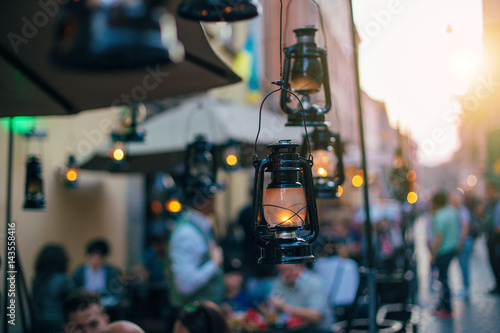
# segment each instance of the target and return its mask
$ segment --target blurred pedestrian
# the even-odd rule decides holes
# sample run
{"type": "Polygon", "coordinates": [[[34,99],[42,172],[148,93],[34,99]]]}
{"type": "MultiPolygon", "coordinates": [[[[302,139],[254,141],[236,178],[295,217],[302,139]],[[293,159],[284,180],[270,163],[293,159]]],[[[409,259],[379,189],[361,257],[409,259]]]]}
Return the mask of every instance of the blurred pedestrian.
{"type": "Polygon", "coordinates": [[[109,323],[109,317],[105,312],[104,307],[98,294],[81,290],[80,290],[67,297],[62,307],[64,320],[64,333],[101,333],[106,328],[109,323]]]}
{"type": "Polygon", "coordinates": [[[110,251],[109,243],[103,239],[94,239],[89,242],[86,247],[86,263],[82,264],[74,271],[72,276],[74,281],[77,286],[87,291],[94,292],[100,295],[102,303],[105,307],[110,308],[116,307],[123,297],[124,287],[122,282],[120,270],[107,262],[107,257],[110,251]]]}
{"type": "Polygon", "coordinates": [[[458,291],[456,295],[459,298],[467,298],[469,294],[470,280],[470,274],[469,263],[473,248],[473,240],[470,234],[471,216],[469,209],[464,204],[464,195],[458,190],[453,190],[449,196],[449,203],[458,210],[460,221],[460,226],[461,230],[458,248],[458,258],[462,274],[463,288],[458,291]]]}
{"type": "Polygon", "coordinates": [[[65,250],[62,246],[54,244],[47,244],[42,248],[37,257],[35,264],[35,276],[32,285],[32,301],[35,318],[35,329],[37,333],[54,332],[61,332],[64,322],[63,315],[61,311],[62,305],[66,297],[74,291],[75,286],[71,278],[67,276],[68,261],[68,257],[65,250]]]}
{"type": "Polygon", "coordinates": [[[438,280],[441,284],[440,294],[438,303],[434,310],[434,315],[439,318],[446,319],[452,318],[451,296],[448,281],[448,269],[451,261],[456,254],[458,249],[460,233],[460,220],[458,211],[453,207],[447,204],[447,196],[445,192],[438,192],[432,197],[433,222],[433,241],[431,245],[431,260],[435,265],[439,272],[438,280]]]}
{"type": "Polygon", "coordinates": [[[488,183],[486,190],[486,203],[484,211],[485,221],[485,229],[487,237],[487,244],[490,264],[495,280],[495,284],[494,288],[490,290],[490,293],[500,295],[500,208],[499,191],[496,185],[492,183],[488,183]]]}

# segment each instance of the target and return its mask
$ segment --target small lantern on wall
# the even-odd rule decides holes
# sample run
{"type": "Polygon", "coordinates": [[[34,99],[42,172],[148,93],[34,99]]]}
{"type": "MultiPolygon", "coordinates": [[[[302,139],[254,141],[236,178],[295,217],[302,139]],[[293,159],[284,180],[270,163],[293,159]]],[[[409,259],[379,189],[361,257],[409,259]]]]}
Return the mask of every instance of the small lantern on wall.
{"type": "Polygon", "coordinates": [[[28,209],[44,210],[46,208],[44,191],[43,188],[42,167],[40,159],[33,155],[27,157],[26,168],[25,198],[23,208],[28,209]]]}
{"type": "MultiPolygon", "coordinates": [[[[314,128],[314,131],[310,134],[311,152],[313,156],[313,162],[312,171],[314,182],[315,193],[317,198],[336,198],[340,196],[338,192],[338,187],[343,184],[345,178],[343,160],[343,147],[339,133],[330,132],[327,126],[319,126],[314,128]]],[[[302,147],[304,151],[307,148],[306,137],[304,137],[304,141],[302,147]]]]}
{"type": "Polygon", "coordinates": [[[288,140],[282,140],[277,143],[269,145],[271,153],[268,157],[255,161],[254,199],[253,201],[254,221],[252,228],[254,240],[261,246],[261,257],[258,263],[269,264],[296,263],[310,262],[315,260],[310,245],[317,237],[319,232],[319,227],[311,166],[311,161],[301,157],[295,150],[299,145],[288,140]],[[264,190],[264,172],[270,172],[271,181],[264,190]],[[309,230],[307,234],[303,236],[298,235],[299,230],[309,230]]]}
{"type": "Polygon", "coordinates": [[[288,115],[288,121],[286,126],[304,126],[304,120],[306,126],[310,126],[325,125],[325,114],[330,110],[332,105],[326,51],[318,47],[315,42],[315,34],[317,29],[312,26],[309,26],[293,30],[297,39],[297,43],[284,49],[285,57],[283,69],[283,89],[281,93],[280,105],[282,110],[288,115]],[[323,87],[325,100],[325,104],[321,106],[313,103],[311,99],[311,95],[319,93],[321,89],[323,87]],[[294,108],[289,104],[293,101],[287,89],[301,96],[301,104],[304,110],[299,106],[294,108]]]}
{"type": "Polygon", "coordinates": [[[67,168],[64,172],[64,185],[68,188],[77,188],[79,185],[79,172],[80,172],[76,159],[74,155],[69,155],[68,157],[67,168]]]}
{"type": "Polygon", "coordinates": [[[241,153],[240,142],[230,139],[223,147],[223,152],[222,157],[224,169],[229,172],[235,171],[241,168],[241,164],[240,161],[241,157],[241,153]]]}
{"type": "Polygon", "coordinates": [[[117,171],[126,169],[128,165],[126,158],[126,151],[124,142],[120,141],[114,141],[113,143],[113,147],[108,150],[108,156],[111,160],[111,164],[110,171],[117,171]]]}

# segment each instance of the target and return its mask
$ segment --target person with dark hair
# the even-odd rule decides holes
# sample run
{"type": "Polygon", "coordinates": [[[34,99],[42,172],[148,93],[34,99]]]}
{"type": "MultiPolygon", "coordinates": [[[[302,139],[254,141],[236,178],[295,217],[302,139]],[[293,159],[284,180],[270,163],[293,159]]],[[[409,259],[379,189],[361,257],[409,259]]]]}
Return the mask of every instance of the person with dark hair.
{"type": "Polygon", "coordinates": [[[36,332],[42,333],[49,332],[60,332],[63,324],[63,317],[61,312],[61,308],[65,298],[75,289],[74,282],[66,275],[69,260],[65,250],[62,246],[54,244],[48,244],[42,248],[37,257],[35,264],[35,276],[32,285],[32,297],[36,332]]]}
{"type": "Polygon", "coordinates": [[[431,210],[433,211],[432,222],[432,226],[434,238],[430,247],[431,256],[431,260],[439,271],[438,280],[441,284],[439,301],[434,310],[434,315],[439,318],[444,319],[452,319],[451,296],[448,280],[448,269],[451,261],[456,254],[459,245],[460,237],[460,217],[458,211],[453,207],[447,204],[447,194],[444,192],[437,192],[433,197],[431,210]]]}
{"type": "Polygon", "coordinates": [[[64,320],[64,333],[100,333],[105,330],[109,322],[109,317],[105,312],[104,307],[101,302],[99,295],[95,293],[80,290],[67,297],[63,304],[62,309],[64,320]]]}
{"type": "Polygon", "coordinates": [[[107,241],[102,239],[96,239],[88,242],[86,249],[86,263],[78,267],[74,272],[72,276],[74,281],[77,286],[87,291],[95,292],[101,296],[103,304],[107,307],[113,307],[117,305],[121,299],[124,287],[121,278],[121,273],[117,268],[107,263],[106,259],[110,251],[107,241]]]}
{"type": "Polygon", "coordinates": [[[231,333],[227,318],[221,308],[213,302],[205,301],[203,302],[196,302],[185,305],[182,311],[180,312],[174,325],[173,333],[231,333]]]}

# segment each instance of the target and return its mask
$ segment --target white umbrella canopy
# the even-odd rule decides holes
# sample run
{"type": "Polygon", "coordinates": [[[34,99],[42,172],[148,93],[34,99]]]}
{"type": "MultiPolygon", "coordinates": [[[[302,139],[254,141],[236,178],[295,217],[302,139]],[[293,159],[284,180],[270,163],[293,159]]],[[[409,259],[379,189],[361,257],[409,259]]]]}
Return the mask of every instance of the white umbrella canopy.
{"type": "MultiPolygon", "coordinates": [[[[127,143],[126,148],[128,167],[119,172],[139,172],[144,173],[171,172],[184,161],[184,152],[187,145],[195,140],[196,136],[202,134],[209,141],[219,147],[226,145],[231,139],[241,143],[242,163],[245,167],[251,164],[259,122],[259,106],[235,102],[222,101],[209,96],[204,96],[187,100],[178,106],[154,116],[146,121],[142,126],[146,133],[146,142],[133,142],[127,143]]],[[[258,141],[258,153],[261,158],[267,153],[262,146],[285,139],[289,139],[301,145],[304,132],[304,128],[298,127],[285,127],[286,118],[284,114],[263,109],[260,134],[258,141]]],[[[111,138],[107,143],[102,145],[95,154],[81,164],[81,168],[96,170],[110,170],[110,162],[108,151],[112,146],[111,138]]]]}

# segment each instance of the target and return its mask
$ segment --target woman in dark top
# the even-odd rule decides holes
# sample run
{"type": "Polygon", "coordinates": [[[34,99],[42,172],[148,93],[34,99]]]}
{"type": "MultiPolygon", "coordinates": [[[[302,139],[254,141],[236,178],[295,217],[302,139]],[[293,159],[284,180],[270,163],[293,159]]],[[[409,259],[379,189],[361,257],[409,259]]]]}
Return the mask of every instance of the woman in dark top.
{"type": "Polygon", "coordinates": [[[42,248],[38,255],[35,265],[35,276],[32,286],[32,294],[33,308],[35,317],[36,333],[42,333],[49,332],[54,333],[62,331],[62,327],[64,322],[62,312],[62,305],[64,300],[75,288],[73,282],[66,274],[68,266],[68,257],[63,247],[59,245],[49,244],[42,248]]]}

